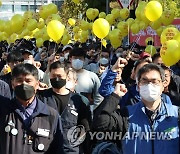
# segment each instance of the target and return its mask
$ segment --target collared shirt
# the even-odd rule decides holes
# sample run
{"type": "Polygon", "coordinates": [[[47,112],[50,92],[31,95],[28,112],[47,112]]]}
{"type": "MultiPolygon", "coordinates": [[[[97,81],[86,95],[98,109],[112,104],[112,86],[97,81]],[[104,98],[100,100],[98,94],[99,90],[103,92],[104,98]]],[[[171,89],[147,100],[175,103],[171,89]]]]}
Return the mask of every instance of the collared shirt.
{"type": "Polygon", "coordinates": [[[20,113],[22,114],[23,119],[26,126],[28,126],[31,118],[31,116],[35,110],[36,108],[37,102],[36,98],[32,101],[31,105],[30,103],[27,107],[25,107],[18,102],[19,106],[20,113]]]}
{"type": "Polygon", "coordinates": [[[146,107],[145,106],[145,111],[147,115],[151,122],[152,125],[153,123],[153,122],[157,116],[160,111],[161,106],[161,102],[158,107],[153,111],[150,110],[146,107]]]}

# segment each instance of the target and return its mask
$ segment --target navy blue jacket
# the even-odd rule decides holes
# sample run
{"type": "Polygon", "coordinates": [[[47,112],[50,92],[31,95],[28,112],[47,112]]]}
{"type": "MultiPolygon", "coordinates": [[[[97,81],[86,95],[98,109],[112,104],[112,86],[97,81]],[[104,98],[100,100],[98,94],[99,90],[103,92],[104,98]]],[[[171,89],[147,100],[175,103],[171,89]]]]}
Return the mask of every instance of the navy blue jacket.
{"type": "Polygon", "coordinates": [[[14,153],[21,154],[25,153],[32,154],[40,153],[49,154],[57,154],[64,153],[63,150],[63,142],[62,129],[61,120],[59,115],[57,111],[56,111],[52,108],[48,106],[38,99],[37,100],[37,104],[35,110],[35,111],[31,116],[31,123],[29,127],[26,126],[23,119],[22,115],[18,107],[16,99],[10,100],[0,96],[0,137],[0,153],[3,154],[16,154],[14,153]],[[10,132],[13,128],[17,130],[18,131],[17,135],[14,135],[10,132]],[[10,131],[4,131],[7,126],[10,126],[10,131]],[[8,124],[13,122],[13,125],[8,124]]]}

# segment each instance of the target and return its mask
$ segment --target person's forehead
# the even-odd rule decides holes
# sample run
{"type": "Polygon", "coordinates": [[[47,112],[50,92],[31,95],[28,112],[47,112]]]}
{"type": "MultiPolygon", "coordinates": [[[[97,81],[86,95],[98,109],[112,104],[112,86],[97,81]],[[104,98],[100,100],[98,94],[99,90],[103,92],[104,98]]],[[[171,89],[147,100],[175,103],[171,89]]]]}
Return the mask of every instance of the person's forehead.
{"type": "Polygon", "coordinates": [[[20,74],[20,75],[15,78],[18,79],[35,79],[35,77],[33,75],[29,74],[20,74]]]}
{"type": "Polygon", "coordinates": [[[105,56],[109,56],[109,53],[107,52],[102,52],[101,55],[105,56]]]}
{"type": "Polygon", "coordinates": [[[164,70],[165,75],[166,74],[170,74],[171,73],[170,70],[164,70]]]}
{"type": "Polygon", "coordinates": [[[152,79],[161,79],[160,73],[159,72],[155,70],[151,70],[151,71],[146,72],[141,75],[141,78],[152,79]]]}
{"type": "Polygon", "coordinates": [[[62,74],[66,73],[65,72],[64,68],[55,68],[57,69],[52,69],[50,73],[62,74]]]}

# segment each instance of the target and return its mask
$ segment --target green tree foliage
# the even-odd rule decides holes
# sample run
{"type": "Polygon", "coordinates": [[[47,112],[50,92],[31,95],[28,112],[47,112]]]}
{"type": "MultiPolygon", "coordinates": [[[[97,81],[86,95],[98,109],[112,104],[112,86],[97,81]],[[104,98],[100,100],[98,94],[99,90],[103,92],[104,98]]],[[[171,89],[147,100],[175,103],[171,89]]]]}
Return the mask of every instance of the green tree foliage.
{"type": "Polygon", "coordinates": [[[103,11],[105,12],[106,10],[106,0],[84,0],[84,2],[88,4],[88,8],[97,8],[100,12],[103,11]]]}
{"type": "Polygon", "coordinates": [[[64,2],[61,7],[59,13],[64,23],[67,23],[68,19],[71,18],[80,19],[84,16],[87,9],[87,4],[83,1],[80,3],[76,4],[73,2],[71,1],[73,0],[64,0],[64,2]]]}

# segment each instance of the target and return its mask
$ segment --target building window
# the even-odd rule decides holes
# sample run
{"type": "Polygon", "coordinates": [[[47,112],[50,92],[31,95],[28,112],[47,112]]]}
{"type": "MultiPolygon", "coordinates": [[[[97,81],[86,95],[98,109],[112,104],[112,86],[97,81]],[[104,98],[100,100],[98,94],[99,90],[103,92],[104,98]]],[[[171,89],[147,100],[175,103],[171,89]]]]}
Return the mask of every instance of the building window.
{"type": "Polygon", "coordinates": [[[28,10],[28,5],[15,5],[15,12],[23,12],[28,10]]]}
{"type": "Polygon", "coordinates": [[[13,12],[13,5],[4,5],[4,3],[1,7],[0,12],[13,12]]]}

